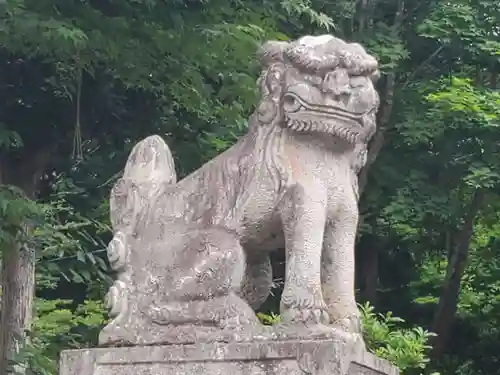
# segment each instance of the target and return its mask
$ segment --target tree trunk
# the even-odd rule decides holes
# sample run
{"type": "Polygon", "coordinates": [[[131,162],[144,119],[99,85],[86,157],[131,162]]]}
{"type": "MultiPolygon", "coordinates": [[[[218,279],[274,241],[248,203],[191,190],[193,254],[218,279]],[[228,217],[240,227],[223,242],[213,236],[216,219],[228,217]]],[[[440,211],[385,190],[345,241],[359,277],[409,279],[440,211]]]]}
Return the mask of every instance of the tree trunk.
{"type": "MultiPolygon", "coordinates": [[[[21,350],[23,346],[25,338],[25,330],[28,328],[32,318],[32,314],[35,280],[35,252],[25,244],[16,243],[10,248],[4,250],[3,255],[2,280],[2,286],[3,292],[2,305],[0,343],[1,356],[0,365],[0,374],[8,374],[12,368],[9,363],[21,350]]],[[[22,372],[24,366],[15,366],[15,369],[22,372]]]]}
{"type": "Polygon", "coordinates": [[[358,26],[358,31],[361,35],[362,34],[366,31],[367,25],[368,10],[369,4],[369,0],[361,0],[359,7],[358,26]]]}
{"type": "MultiPolygon", "coordinates": [[[[35,288],[35,251],[29,243],[31,228],[25,222],[15,241],[2,251],[1,285],[2,291],[0,329],[0,375],[10,374],[14,370],[22,373],[26,368],[25,363],[12,368],[10,361],[14,359],[21,351],[27,338],[25,334],[30,325],[33,315],[33,304],[35,288]]],[[[24,192],[26,199],[33,200],[41,177],[50,157],[50,151],[46,150],[42,152],[26,153],[15,159],[5,157],[0,160],[0,185],[6,184],[18,187],[24,192]]]]}
{"type": "Polygon", "coordinates": [[[497,89],[498,83],[498,76],[499,72],[496,69],[499,64],[500,66],[500,63],[496,62],[494,62],[493,65],[492,70],[490,75],[489,84],[490,89],[495,90],[497,89]]]}
{"type": "Polygon", "coordinates": [[[438,306],[433,319],[432,331],[438,335],[433,341],[432,358],[440,358],[444,352],[448,337],[456,314],[462,276],[467,264],[469,253],[470,242],[473,234],[474,220],[483,202],[484,190],[476,190],[470,205],[469,210],[464,219],[463,225],[454,242],[453,250],[449,258],[444,282],[441,291],[438,306]]]}

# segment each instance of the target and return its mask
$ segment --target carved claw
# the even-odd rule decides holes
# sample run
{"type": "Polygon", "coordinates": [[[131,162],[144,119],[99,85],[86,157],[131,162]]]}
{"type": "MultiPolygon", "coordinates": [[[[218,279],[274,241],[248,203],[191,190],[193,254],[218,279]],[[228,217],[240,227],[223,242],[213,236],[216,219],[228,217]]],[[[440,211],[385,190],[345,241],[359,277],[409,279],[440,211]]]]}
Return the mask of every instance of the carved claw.
{"type": "Polygon", "coordinates": [[[225,316],[224,318],[220,320],[219,325],[221,329],[229,331],[234,330],[256,329],[261,326],[260,322],[254,312],[245,302],[235,295],[232,295],[227,298],[233,303],[233,307],[235,310],[225,316]]]}
{"type": "Polygon", "coordinates": [[[341,318],[336,319],[332,319],[333,321],[332,323],[345,331],[349,333],[356,334],[362,334],[362,323],[359,314],[353,313],[354,314],[347,315],[341,318]]]}
{"type": "Polygon", "coordinates": [[[327,307],[322,297],[318,296],[315,297],[313,294],[303,291],[297,291],[294,293],[287,291],[283,294],[281,303],[282,305],[282,321],[289,323],[316,324],[330,324],[330,317],[327,311],[327,307]]]}
{"type": "MultiPolygon", "coordinates": [[[[170,324],[174,322],[178,324],[179,323],[179,319],[186,320],[185,316],[183,316],[183,310],[179,304],[171,304],[173,305],[151,306],[149,309],[148,314],[152,322],[159,324],[165,325],[166,324],[170,324]]],[[[189,322],[189,320],[186,321],[189,322]]]]}
{"type": "Polygon", "coordinates": [[[282,315],[283,317],[283,321],[292,323],[315,324],[329,324],[329,318],[328,314],[325,309],[319,308],[287,308],[282,315]]]}
{"type": "Polygon", "coordinates": [[[354,343],[360,350],[365,351],[366,347],[363,336],[362,326],[362,322],[358,312],[356,312],[349,315],[345,315],[343,318],[333,319],[333,325],[337,327],[343,331],[347,334],[350,335],[354,343]]]}

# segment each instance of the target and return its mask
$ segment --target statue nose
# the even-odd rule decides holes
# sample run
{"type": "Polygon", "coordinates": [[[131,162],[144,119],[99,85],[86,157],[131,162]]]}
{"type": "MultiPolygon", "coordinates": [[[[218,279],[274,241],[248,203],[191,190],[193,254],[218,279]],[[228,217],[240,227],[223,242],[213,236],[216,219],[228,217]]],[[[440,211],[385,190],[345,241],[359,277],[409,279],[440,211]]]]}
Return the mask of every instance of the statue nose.
{"type": "Polygon", "coordinates": [[[337,105],[341,103],[345,105],[350,98],[352,91],[350,84],[348,72],[344,69],[335,69],[337,70],[327,73],[323,82],[323,90],[325,94],[325,104],[328,105],[330,104],[337,105]]]}
{"type": "Polygon", "coordinates": [[[350,87],[344,88],[339,86],[337,89],[325,94],[324,97],[324,105],[328,106],[339,107],[346,107],[351,97],[351,91],[350,87]]]}
{"type": "Polygon", "coordinates": [[[349,84],[345,85],[340,85],[334,88],[332,91],[333,96],[338,100],[349,99],[352,93],[351,88],[349,84]]]}

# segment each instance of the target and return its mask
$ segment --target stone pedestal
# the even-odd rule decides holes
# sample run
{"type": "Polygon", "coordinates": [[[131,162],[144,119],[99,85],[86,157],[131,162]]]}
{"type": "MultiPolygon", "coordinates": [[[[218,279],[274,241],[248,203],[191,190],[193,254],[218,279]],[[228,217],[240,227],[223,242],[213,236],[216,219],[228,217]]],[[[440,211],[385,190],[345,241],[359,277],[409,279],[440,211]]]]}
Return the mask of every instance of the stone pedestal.
{"type": "Polygon", "coordinates": [[[278,341],[239,343],[203,343],[192,345],[183,345],[101,348],[82,350],[67,350],[62,353],[61,358],[60,375],[264,375],[398,375],[399,371],[386,361],[378,358],[359,347],[355,349],[335,340],[326,340],[322,341],[278,341]]]}

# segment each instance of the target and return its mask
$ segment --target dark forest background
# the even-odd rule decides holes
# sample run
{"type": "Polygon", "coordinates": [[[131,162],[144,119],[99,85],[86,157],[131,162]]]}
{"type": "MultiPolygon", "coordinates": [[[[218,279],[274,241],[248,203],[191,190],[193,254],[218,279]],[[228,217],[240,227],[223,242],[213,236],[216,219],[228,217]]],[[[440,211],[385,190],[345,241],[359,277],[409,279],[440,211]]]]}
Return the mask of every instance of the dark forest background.
{"type": "MultiPolygon", "coordinates": [[[[358,300],[362,307],[367,342],[373,351],[399,365],[405,375],[438,372],[444,375],[500,375],[500,130],[500,97],[498,77],[500,70],[500,2],[491,0],[5,0],[0,5],[0,235],[2,288],[0,358],[0,373],[56,374],[58,355],[61,349],[94,346],[100,328],[107,318],[103,299],[112,277],[106,263],[105,248],[110,238],[108,202],[110,188],[122,171],[127,156],[135,142],[150,134],[161,134],[172,147],[181,177],[231,145],[246,129],[246,120],[257,100],[256,81],[258,70],[254,56],[257,45],[267,39],[285,40],[308,34],[330,33],[350,41],[359,41],[379,59],[383,75],[378,88],[382,98],[378,131],[370,146],[369,163],[360,176],[362,221],[357,248],[358,300]]],[[[278,251],[274,258],[277,281],[274,295],[267,301],[260,316],[266,322],[276,321],[282,262],[278,251]]]]}

